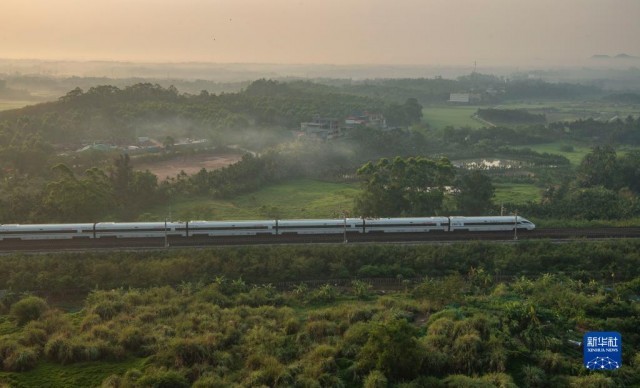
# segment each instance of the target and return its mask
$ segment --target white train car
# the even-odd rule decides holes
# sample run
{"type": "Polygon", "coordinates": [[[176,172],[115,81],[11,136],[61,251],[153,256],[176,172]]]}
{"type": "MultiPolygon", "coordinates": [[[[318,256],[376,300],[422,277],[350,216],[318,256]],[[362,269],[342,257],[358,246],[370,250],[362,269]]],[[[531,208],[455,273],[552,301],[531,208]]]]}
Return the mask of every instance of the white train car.
{"type": "Polygon", "coordinates": [[[416,218],[391,218],[369,219],[363,219],[365,233],[373,233],[377,232],[392,233],[436,232],[443,232],[448,231],[449,219],[448,217],[420,217],[416,218]]]}
{"type": "Polygon", "coordinates": [[[80,224],[6,224],[0,225],[0,240],[9,240],[13,239],[28,240],[70,239],[77,238],[93,238],[93,223],[82,223],[80,224]]]}
{"type": "Polygon", "coordinates": [[[111,237],[120,238],[143,238],[173,236],[186,236],[186,224],[179,222],[127,222],[121,223],[111,222],[95,223],[95,238],[107,238],[111,237]]]}
{"type": "Polygon", "coordinates": [[[345,233],[362,232],[362,219],[356,218],[348,218],[346,219],[310,219],[288,220],[277,220],[276,223],[277,234],[281,235],[292,234],[336,234],[345,233]]]}
{"type": "Polygon", "coordinates": [[[516,228],[519,230],[525,230],[529,231],[535,229],[535,225],[531,222],[523,217],[517,216],[494,216],[472,217],[465,217],[457,216],[455,217],[450,217],[450,231],[472,231],[470,232],[479,231],[512,231],[516,228]]]}
{"type": "Polygon", "coordinates": [[[187,225],[187,235],[195,237],[198,236],[240,236],[263,235],[272,235],[276,233],[276,222],[271,219],[266,221],[190,221],[187,225]]]}

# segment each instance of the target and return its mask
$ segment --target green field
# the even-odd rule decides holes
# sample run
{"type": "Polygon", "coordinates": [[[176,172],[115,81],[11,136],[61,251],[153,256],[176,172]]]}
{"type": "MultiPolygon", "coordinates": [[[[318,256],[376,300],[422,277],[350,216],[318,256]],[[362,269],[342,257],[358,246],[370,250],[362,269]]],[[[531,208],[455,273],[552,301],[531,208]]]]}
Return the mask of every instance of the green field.
{"type": "Polygon", "coordinates": [[[518,204],[523,204],[532,201],[539,201],[541,198],[541,189],[531,184],[494,183],[496,189],[494,199],[493,197],[493,202],[497,204],[505,203],[518,204]]]}
{"type": "MultiPolygon", "coordinates": [[[[557,142],[553,143],[549,143],[523,146],[517,148],[528,148],[537,152],[544,153],[556,154],[564,156],[571,162],[572,166],[578,166],[581,162],[585,155],[591,152],[592,146],[578,145],[567,142],[557,142]],[[569,152],[561,150],[563,146],[573,146],[573,151],[569,152]]],[[[638,147],[626,146],[625,147],[616,149],[619,157],[630,151],[634,151],[638,150],[638,147]]]]}
{"type": "Polygon", "coordinates": [[[598,120],[608,120],[615,116],[623,119],[630,115],[637,117],[640,113],[640,107],[634,105],[624,104],[617,104],[599,100],[591,101],[542,101],[520,102],[508,102],[495,107],[498,109],[523,109],[533,113],[541,113],[546,115],[548,122],[569,121],[592,118],[598,120]]]}
{"type": "MultiPolygon", "coordinates": [[[[187,201],[174,203],[169,207],[159,207],[139,217],[139,221],[161,221],[167,217],[173,220],[231,220],[272,219],[341,218],[345,211],[349,214],[353,209],[355,197],[359,194],[358,184],[344,184],[323,182],[304,179],[271,186],[251,194],[242,195],[229,200],[221,200],[205,198],[200,198],[187,201]]],[[[541,197],[541,190],[532,184],[512,184],[500,183],[495,185],[496,193],[493,203],[525,203],[531,201],[538,201],[541,197]]]]}
{"type": "Polygon", "coordinates": [[[141,220],[162,220],[169,216],[174,220],[232,220],[255,219],[288,218],[334,218],[341,217],[344,211],[351,211],[355,197],[359,191],[357,184],[345,184],[331,183],[304,179],[278,185],[270,186],[251,194],[241,195],[229,200],[219,200],[202,198],[186,202],[174,203],[170,208],[164,207],[155,209],[151,212],[140,216],[141,220]]]}
{"type": "MultiPolygon", "coordinates": [[[[591,118],[599,120],[608,120],[616,116],[623,119],[630,115],[636,117],[640,116],[640,107],[633,105],[614,104],[605,101],[595,100],[593,101],[542,101],[520,102],[508,102],[492,107],[498,109],[523,109],[533,113],[545,114],[548,122],[569,121],[591,118]]],[[[450,125],[456,128],[465,127],[476,129],[486,125],[472,117],[480,106],[452,106],[444,106],[424,107],[423,112],[423,121],[429,124],[431,128],[440,129],[450,125]]]]}
{"type": "Polygon", "coordinates": [[[591,147],[582,145],[578,145],[562,142],[556,142],[552,143],[548,143],[523,146],[517,148],[527,148],[540,153],[545,153],[561,155],[567,158],[573,166],[579,165],[585,155],[591,151],[591,147]],[[570,152],[561,150],[565,146],[569,146],[573,147],[573,151],[570,152]]]}
{"type": "Polygon", "coordinates": [[[478,108],[477,106],[444,106],[440,107],[427,107],[423,109],[423,119],[431,128],[440,129],[448,126],[452,126],[456,128],[467,127],[476,129],[485,126],[480,122],[473,119],[471,115],[475,114],[478,108]]]}
{"type": "Polygon", "coordinates": [[[146,359],[129,359],[124,361],[116,362],[103,361],[99,362],[82,362],[69,365],[62,365],[55,363],[45,361],[41,362],[33,369],[26,372],[0,372],[0,387],[5,383],[12,387],[85,387],[96,386],[96,382],[100,382],[111,374],[123,374],[130,369],[141,369],[144,365],[146,359]]]}

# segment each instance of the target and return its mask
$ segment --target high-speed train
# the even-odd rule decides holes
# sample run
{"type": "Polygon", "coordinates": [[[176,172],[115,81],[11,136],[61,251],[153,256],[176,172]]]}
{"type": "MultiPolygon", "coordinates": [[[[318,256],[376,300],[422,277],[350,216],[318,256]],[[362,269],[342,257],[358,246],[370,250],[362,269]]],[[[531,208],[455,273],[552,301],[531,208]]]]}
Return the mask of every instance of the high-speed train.
{"type": "Polygon", "coordinates": [[[346,234],[391,233],[475,232],[530,231],[536,227],[533,223],[521,216],[488,216],[474,217],[452,216],[448,217],[383,218],[374,219],[362,218],[328,219],[231,221],[146,222],[108,222],[65,224],[0,224],[0,240],[98,239],[103,238],[137,238],[219,236],[304,235],[346,234]]]}

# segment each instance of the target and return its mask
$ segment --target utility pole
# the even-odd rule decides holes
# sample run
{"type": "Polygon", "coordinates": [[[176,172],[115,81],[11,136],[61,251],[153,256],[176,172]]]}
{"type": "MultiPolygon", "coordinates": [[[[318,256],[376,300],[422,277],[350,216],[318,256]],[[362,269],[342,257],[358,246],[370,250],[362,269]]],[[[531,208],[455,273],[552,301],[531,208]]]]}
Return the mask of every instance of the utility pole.
{"type": "Polygon", "coordinates": [[[347,216],[346,212],[343,212],[344,225],[343,232],[343,243],[345,243],[346,244],[348,242],[347,237],[347,216]]]}
{"type": "Polygon", "coordinates": [[[518,213],[516,209],[515,214],[514,232],[514,240],[518,240],[517,232],[518,220],[518,213]]]}
{"type": "Polygon", "coordinates": [[[167,224],[167,217],[165,217],[164,222],[164,248],[168,248],[169,246],[168,241],[167,224]]]}

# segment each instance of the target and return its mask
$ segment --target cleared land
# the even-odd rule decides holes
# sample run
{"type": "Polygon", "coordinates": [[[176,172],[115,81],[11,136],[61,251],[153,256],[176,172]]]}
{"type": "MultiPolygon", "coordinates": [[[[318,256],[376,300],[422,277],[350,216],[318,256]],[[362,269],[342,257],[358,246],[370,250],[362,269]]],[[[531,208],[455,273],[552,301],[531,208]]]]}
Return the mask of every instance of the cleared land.
{"type": "Polygon", "coordinates": [[[174,177],[182,171],[189,175],[194,174],[204,168],[208,170],[213,170],[225,167],[242,159],[242,154],[238,153],[227,153],[225,154],[205,154],[187,155],[167,160],[152,162],[144,162],[139,164],[135,163],[134,168],[141,171],[148,170],[157,176],[159,180],[165,180],[169,177],[174,177]]]}

